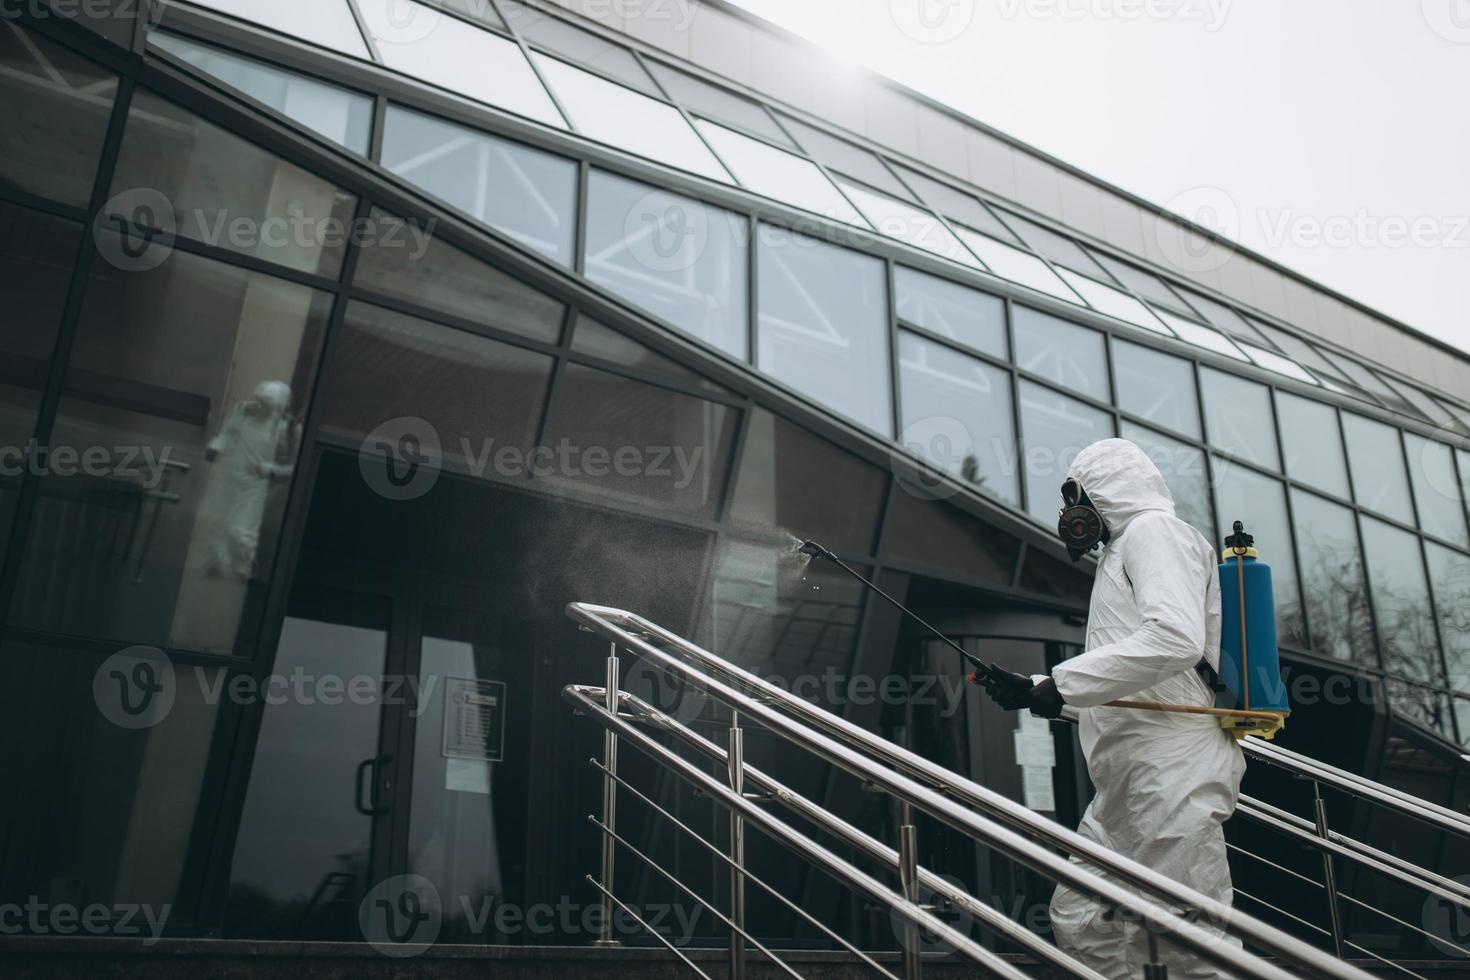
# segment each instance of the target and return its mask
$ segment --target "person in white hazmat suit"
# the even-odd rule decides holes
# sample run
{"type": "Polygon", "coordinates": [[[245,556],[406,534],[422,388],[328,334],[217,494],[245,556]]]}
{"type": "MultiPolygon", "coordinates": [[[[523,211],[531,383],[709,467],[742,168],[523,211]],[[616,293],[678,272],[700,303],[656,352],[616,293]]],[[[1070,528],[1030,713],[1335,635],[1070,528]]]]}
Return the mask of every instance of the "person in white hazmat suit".
{"type": "MultiPolygon", "coordinates": [[[[1222,825],[1234,812],[1246,763],[1236,741],[1210,716],[1104,706],[1119,699],[1211,707],[1215,696],[1198,668],[1202,661],[1218,671],[1220,630],[1218,560],[1210,541],[1176,516],[1171,495],[1158,468],[1135,444],[1119,438],[1092,443],[1075,458],[1064,484],[1059,530],[1075,561],[1099,544],[1104,546],[1091,595],[1084,653],[1056,667],[1050,675],[1024,676],[997,669],[985,684],[992,698],[1009,711],[1027,708],[1044,717],[1058,717],[1064,704],[1079,707],[1081,744],[1096,794],[1077,828],[1082,835],[1229,906],[1233,894],[1222,825]]],[[[1150,961],[1146,927],[1061,884],[1050,905],[1057,945],[1109,978],[1138,978],[1150,961]]],[[[1209,962],[1160,936],[1157,949],[1172,978],[1225,976],[1209,962]]],[[[1206,918],[1197,923],[1237,946],[1206,918]]]]}

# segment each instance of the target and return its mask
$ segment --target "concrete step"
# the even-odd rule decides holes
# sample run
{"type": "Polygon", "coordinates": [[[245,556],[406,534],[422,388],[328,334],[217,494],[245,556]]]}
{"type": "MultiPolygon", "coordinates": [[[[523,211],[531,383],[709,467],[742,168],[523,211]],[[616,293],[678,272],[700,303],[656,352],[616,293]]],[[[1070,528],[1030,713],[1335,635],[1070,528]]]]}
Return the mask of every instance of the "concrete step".
{"type": "MultiPolygon", "coordinates": [[[[611,949],[544,947],[435,946],[424,949],[398,947],[396,951],[418,955],[387,956],[367,944],[186,939],[145,940],[109,938],[0,936],[0,974],[7,980],[61,980],[147,977],[151,980],[400,980],[423,978],[442,980],[614,980],[686,980],[693,973],[667,950],[637,948],[611,949]]],[[[874,975],[849,955],[820,951],[776,951],[798,973],[812,980],[856,980],[874,975]]],[[[974,967],[948,957],[925,957],[925,980],[955,980],[977,976],[974,967]]],[[[1470,962],[1440,961],[1402,964],[1422,977],[1443,980],[1470,976],[1470,962]]],[[[684,953],[714,980],[725,980],[729,974],[723,949],[692,949],[684,953]]],[[[748,980],[774,980],[787,975],[757,954],[751,956],[747,969],[748,980]]],[[[1062,977],[1022,957],[1005,957],[1030,975],[1045,980],[1062,977]]],[[[903,967],[896,954],[879,953],[873,958],[899,976],[903,967]]],[[[1368,961],[1354,963],[1373,974],[1402,975],[1400,970],[1368,961]]]]}

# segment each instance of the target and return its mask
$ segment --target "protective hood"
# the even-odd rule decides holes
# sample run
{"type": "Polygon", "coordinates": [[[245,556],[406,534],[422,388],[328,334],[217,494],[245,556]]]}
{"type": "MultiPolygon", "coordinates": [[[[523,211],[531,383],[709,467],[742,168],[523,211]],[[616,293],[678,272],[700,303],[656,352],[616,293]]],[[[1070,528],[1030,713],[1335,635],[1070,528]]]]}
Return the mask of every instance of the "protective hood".
{"type": "Polygon", "coordinates": [[[1115,539],[1138,514],[1150,511],[1162,511],[1172,516],[1175,512],[1172,496],[1162,475],[1152,460],[1135,444],[1127,440],[1114,438],[1095,442],[1081,451],[1070,466],[1067,477],[1078,479],[1115,539]]]}
{"type": "Polygon", "coordinates": [[[265,381],[257,385],[253,393],[254,399],[277,414],[283,413],[289,408],[291,400],[291,389],[287,384],[277,381],[265,381]]]}

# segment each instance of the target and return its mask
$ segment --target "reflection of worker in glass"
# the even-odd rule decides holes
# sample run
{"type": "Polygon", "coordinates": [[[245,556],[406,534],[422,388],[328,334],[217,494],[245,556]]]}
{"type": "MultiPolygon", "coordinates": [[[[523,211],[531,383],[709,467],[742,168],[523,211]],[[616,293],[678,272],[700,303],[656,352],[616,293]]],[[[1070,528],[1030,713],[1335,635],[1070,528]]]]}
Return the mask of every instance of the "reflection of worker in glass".
{"type": "MultiPolygon", "coordinates": [[[[1202,663],[1218,671],[1221,617],[1218,566],[1213,547],[1200,533],[1176,517],[1171,495],[1155,464],[1132,442],[1113,438],[1090,445],[1075,458],[1062,489],[1064,505],[1058,529],[1075,561],[1098,545],[1104,545],[1091,596],[1085,652],[1055,668],[1050,676],[1027,677],[999,670],[985,683],[990,694],[1007,711],[1023,707],[1054,719],[1066,703],[1080,708],[1080,739],[1096,794],[1078,828],[1081,834],[1229,906],[1233,896],[1222,825],[1234,811],[1245,766],[1241,750],[1213,717],[1105,706],[1117,699],[1206,707],[1214,704],[1213,693],[1198,669],[1202,663]]],[[[1146,927],[1063,885],[1058,887],[1050,908],[1058,945],[1109,978],[1140,977],[1150,960],[1146,927]]],[[[1158,943],[1171,977],[1218,977],[1209,963],[1166,942],[1158,943]]]]}
{"type": "Polygon", "coordinates": [[[236,405],[204,450],[208,464],[207,479],[199,504],[175,614],[171,643],[178,647],[220,652],[232,651],[250,580],[257,575],[262,524],[273,485],[290,478],[293,467],[295,428],[289,414],[291,387],[280,381],[265,381],[256,386],[251,397],[236,405]]]}
{"type": "Polygon", "coordinates": [[[206,448],[205,459],[214,465],[200,513],[209,520],[205,571],[214,572],[228,571],[245,579],[254,575],[262,521],[271,484],[290,477],[291,463],[280,461],[291,434],[291,422],[287,414],[291,397],[290,387],[282,382],[266,381],[256,386],[253,397],[239,404],[206,448]]]}

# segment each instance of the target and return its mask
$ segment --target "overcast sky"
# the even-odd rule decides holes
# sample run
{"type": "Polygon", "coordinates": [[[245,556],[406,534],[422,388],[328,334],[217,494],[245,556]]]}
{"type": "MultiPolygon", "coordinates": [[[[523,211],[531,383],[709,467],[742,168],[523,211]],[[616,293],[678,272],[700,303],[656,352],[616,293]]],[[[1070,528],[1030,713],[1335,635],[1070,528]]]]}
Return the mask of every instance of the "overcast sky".
{"type": "Polygon", "coordinates": [[[1431,335],[1470,348],[1470,0],[735,0],[743,7],[823,45],[841,59],[872,68],[1137,195],[1215,227],[1250,248],[1431,335]],[[1225,201],[1228,213],[1217,219],[1193,211],[1209,201],[1225,201]]]}

